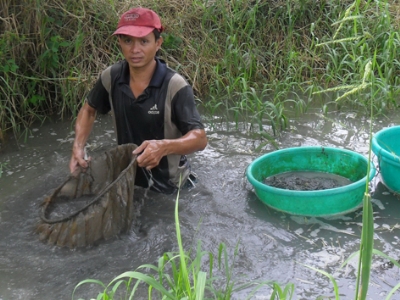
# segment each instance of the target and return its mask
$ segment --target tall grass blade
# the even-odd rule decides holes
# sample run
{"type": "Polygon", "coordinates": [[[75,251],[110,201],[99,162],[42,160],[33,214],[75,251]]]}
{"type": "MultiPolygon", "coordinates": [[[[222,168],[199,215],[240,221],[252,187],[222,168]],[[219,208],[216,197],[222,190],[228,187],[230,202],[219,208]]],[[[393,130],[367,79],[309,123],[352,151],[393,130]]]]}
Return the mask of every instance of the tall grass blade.
{"type": "Polygon", "coordinates": [[[74,299],[74,296],[76,291],[78,287],[84,284],[95,284],[99,285],[105,289],[106,287],[103,282],[99,281],[100,280],[91,279],[87,279],[85,280],[84,280],[78,283],[75,287],[72,294],[72,300],[74,299]]]}
{"type": "MultiPolygon", "coordinates": [[[[374,227],[373,210],[371,201],[371,197],[368,191],[369,187],[369,180],[368,176],[371,165],[371,147],[373,111],[373,101],[371,101],[370,116],[371,121],[370,124],[369,152],[367,172],[367,178],[363,200],[363,209],[362,228],[360,250],[356,291],[356,299],[362,300],[366,299],[370,278],[372,260],[372,256],[374,244],[374,227]],[[360,285],[360,279],[361,281],[361,288],[360,285]],[[361,290],[359,293],[359,287],[361,290]],[[360,276],[360,271],[361,273],[361,279],[360,276]]],[[[367,79],[371,73],[372,67],[372,62],[371,60],[366,64],[365,68],[362,85],[366,84],[367,79]]],[[[373,76],[370,85],[372,87],[373,76]]]]}
{"type": "Polygon", "coordinates": [[[204,298],[204,294],[206,283],[206,278],[207,276],[205,272],[201,271],[198,274],[196,283],[195,292],[196,296],[196,300],[203,300],[204,298]]]}
{"type": "MultiPolygon", "coordinates": [[[[376,249],[373,249],[373,254],[378,255],[386,259],[387,259],[393,263],[393,265],[394,265],[400,268],[400,262],[392,258],[380,251],[376,249]]],[[[391,298],[396,291],[400,288],[400,283],[397,284],[397,285],[392,288],[392,289],[388,294],[385,299],[387,300],[391,299],[391,298]]]]}
{"type": "Polygon", "coordinates": [[[384,258],[389,260],[396,266],[400,268],[400,264],[399,261],[396,260],[392,258],[380,251],[376,249],[373,249],[373,254],[378,255],[384,258]]]}
{"type": "Polygon", "coordinates": [[[306,265],[299,263],[302,265],[308,268],[318,272],[324,275],[329,278],[332,283],[334,288],[335,298],[337,300],[339,300],[340,299],[339,294],[339,289],[336,281],[332,275],[322,270],[320,270],[311,266],[306,265]]]}
{"type": "Polygon", "coordinates": [[[400,289],[400,283],[399,283],[390,291],[385,299],[387,300],[391,299],[391,298],[395,292],[399,289],[400,289]]]}
{"type": "Polygon", "coordinates": [[[179,249],[180,267],[180,277],[182,280],[185,288],[190,297],[191,290],[186,262],[186,255],[183,246],[181,235],[178,210],[179,204],[178,206],[179,202],[180,189],[178,189],[176,200],[175,211],[175,221],[177,240],[179,249]]]}
{"type": "Polygon", "coordinates": [[[373,216],[373,212],[370,193],[365,192],[363,199],[363,208],[362,229],[360,246],[360,250],[359,263],[357,275],[357,285],[355,299],[362,300],[366,299],[370,277],[372,259],[373,247],[374,223],[373,216]],[[359,285],[361,280],[361,286],[359,285]]]}
{"type": "MultiPolygon", "coordinates": [[[[133,271],[130,271],[123,273],[113,279],[108,286],[114,285],[117,282],[121,279],[126,278],[135,279],[139,281],[140,282],[144,282],[151,286],[160,292],[161,294],[169,299],[173,299],[173,300],[177,299],[176,297],[167,290],[165,289],[163,285],[158,282],[157,280],[152,277],[139,272],[133,271]]],[[[134,299],[132,293],[129,299],[134,299]]]]}

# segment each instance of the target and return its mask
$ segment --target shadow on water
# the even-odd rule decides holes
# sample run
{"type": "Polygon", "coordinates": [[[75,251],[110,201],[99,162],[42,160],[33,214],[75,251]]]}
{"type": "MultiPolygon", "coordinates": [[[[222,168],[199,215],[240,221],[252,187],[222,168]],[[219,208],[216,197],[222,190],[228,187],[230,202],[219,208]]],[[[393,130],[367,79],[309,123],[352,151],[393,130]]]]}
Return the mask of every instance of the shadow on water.
{"type": "MultiPolygon", "coordinates": [[[[234,279],[237,283],[258,280],[275,280],[282,284],[295,283],[295,299],[315,299],[319,295],[333,296],[333,288],[328,279],[302,265],[306,264],[327,271],[338,280],[340,294],[346,299],[354,298],[356,261],[351,261],[345,268],[340,268],[341,263],[358,249],[361,230],[361,209],[345,215],[332,218],[312,218],[289,215],[267,207],[258,200],[245,176],[245,169],[260,153],[253,152],[261,141],[252,140],[246,133],[238,131],[226,131],[223,127],[216,126],[208,130],[209,144],[204,151],[191,155],[190,159],[200,181],[191,191],[183,190],[180,196],[179,216],[185,250],[196,247],[198,239],[202,241],[202,249],[217,254],[219,243],[224,242],[232,255],[237,244],[239,250],[234,269],[234,279]]],[[[33,231],[39,216],[39,206],[43,198],[66,179],[72,139],[70,123],[48,123],[33,130],[31,136],[19,147],[11,140],[0,154],[3,173],[0,182],[0,299],[69,299],[76,284],[82,280],[92,278],[108,283],[116,276],[146,263],[154,264],[164,252],[177,250],[174,219],[175,196],[136,192],[135,197],[144,198],[140,228],[133,228],[131,232],[101,243],[91,248],[74,250],[62,249],[44,244],[33,231]]],[[[279,148],[320,145],[345,148],[367,155],[369,125],[368,120],[359,118],[353,113],[336,113],[327,118],[311,113],[291,122],[290,128],[278,138],[279,148]]],[[[375,217],[375,248],[396,259],[400,258],[399,239],[400,200],[383,186],[377,176],[373,183],[373,205],[375,217]]],[[[369,299],[382,299],[400,280],[399,270],[378,257],[374,257],[369,299]]],[[[89,143],[92,156],[113,146],[115,141],[109,116],[102,116],[97,123],[89,143]]],[[[77,297],[85,298],[96,297],[100,290],[97,286],[88,285],[78,290],[77,297]]],[[[398,116],[393,116],[390,121],[378,120],[374,122],[374,131],[399,123],[398,116]]],[[[266,299],[270,292],[267,287],[259,291],[253,299],[266,299]]],[[[244,291],[235,293],[235,299],[243,299],[250,291],[244,291]]],[[[273,147],[267,145],[263,152],[274,151],[273,147]]]]}

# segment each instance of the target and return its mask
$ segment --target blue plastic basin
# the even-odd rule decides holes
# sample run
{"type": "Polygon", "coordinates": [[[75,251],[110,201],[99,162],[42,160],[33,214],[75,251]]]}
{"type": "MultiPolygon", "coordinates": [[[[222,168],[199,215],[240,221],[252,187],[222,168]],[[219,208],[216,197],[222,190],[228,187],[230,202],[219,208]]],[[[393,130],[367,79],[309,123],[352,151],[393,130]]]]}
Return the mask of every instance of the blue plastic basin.
{"type": "MultiPolygon", "coordinates": [[[[312,146],[313,147],[298,147],[279,150],[263,155],[252,162],[248,167],[246,171],[246,175],[249,181],[253,186],[257,197],[265,204],[277,210],[296,215],[313,216],[327,216],[347,213],[353,211],[361,206],[366,187],[368,170],[368,159],[358,153],[348,150],[336,148],[312,146]],[[350,180],[352,183],[340,187],[328,189],[312,191],[301,191],[277,188],[264,183],[265,178],[278,174],[292,171],[300,171],[325,172],[342,176],[350,180]]],[[[375,175],[375,169],[372,163],[370,165],[368,177],[370,181],[375,175]]]]}
{"type": "Polygon", "coordinates": [[[372,141],[372,149],[378,158],[379,168],[382,180],[385,186],[391,191],[398,194],[400,193],[400,126],[395,126],[386,128],[379,131],[373,136],[372,141]]]}

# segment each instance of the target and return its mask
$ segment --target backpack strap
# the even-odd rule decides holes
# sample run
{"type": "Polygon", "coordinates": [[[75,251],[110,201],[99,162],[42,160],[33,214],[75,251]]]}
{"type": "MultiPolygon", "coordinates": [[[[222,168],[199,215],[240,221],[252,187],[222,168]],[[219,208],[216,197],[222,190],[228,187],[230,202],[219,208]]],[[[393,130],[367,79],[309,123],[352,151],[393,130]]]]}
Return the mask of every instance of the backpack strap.
{"type": "Polygon", "coordinates": [[[164,135],[166,139],[172,139],[180,137],[181,133],[173,122],[171,117],[172,115],[171,110],[172,112],[172,101],[176,94],[180,90],[189,84],[185,80],[180,74],[176,73],[171,77],[168,86],[165,102],[164,127],[164,135]]]}
{"type": "MultiPolygon", "coordinates": [[[[105,69],[101,74],[101,81],[103,85],[103,87],[107,90],[109,97],[109,102],[111,110],[111,114],[113,119],[114,129],[118,137],[116,122],[113,104],[112,101],[112,84],[113,82],[112,77],[112,73],[111,71],[114,65],[112,65],[105,69]]],[[[114,72],[113,72],[114,74],[116,73],[114,72]]]]}
{"type": "MultiPolygon", "coordinates": [[[[164,127],[164,137],[167,139],[173,139],[181,137],[182,135],[175,124],[172,121],[171,115],[172,105],[172,101],[178,91],[188,85],[187,81],[179,74],[177,73],[172,76],[169,83],[165,102],[164,127]]],[[[169,175],[172,182],[178,187],[181,178],[181,184],[185,183],[190,174],[190,171],[188,163],[180,166],[181,155],[172,154],[167,156],[168,163],[169,169],[169,175]]]]}

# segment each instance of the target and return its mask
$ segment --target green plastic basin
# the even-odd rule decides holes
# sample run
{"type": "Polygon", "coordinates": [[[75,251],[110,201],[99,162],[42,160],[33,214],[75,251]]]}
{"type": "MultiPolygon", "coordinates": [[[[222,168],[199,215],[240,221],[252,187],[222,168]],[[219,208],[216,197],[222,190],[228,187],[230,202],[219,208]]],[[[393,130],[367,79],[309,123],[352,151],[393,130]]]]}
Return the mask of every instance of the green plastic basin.
{"type": "Polygon", "coordinates": [[[372,150],[376,155],[378,159],[379,167],[380,172],[382,181],[387,188],[393,192],[399,194],[400,192],[400,126],[395,126],[393,127],[385,128],[375,134],[372,139],[372,150]]]}
{"type": "MultiPolygon", "coordinates": [[[[247,178],[252,185],[258,198],[265,204],[277,210],[296,215],[311,216],[326,216],[344,214],[353,211],[361,206],[366,186],[368,167],[368,160],[360,154],[349,150],[326,147],[312,146],[310,147],[297,147],[278,150],[264,155],[256,159],[250,164],[246,170],[246,174],[247,178]],[[263,183],[266,177],[290,171],[301,171],[324,172],[339,175],[348,179],[353,183],[340,187],[314,191],[301,191],[277,188],[263,183]]],[[[375,168],[371,162],[368,179],[371,180],[375,175],[375,168]]]]}

